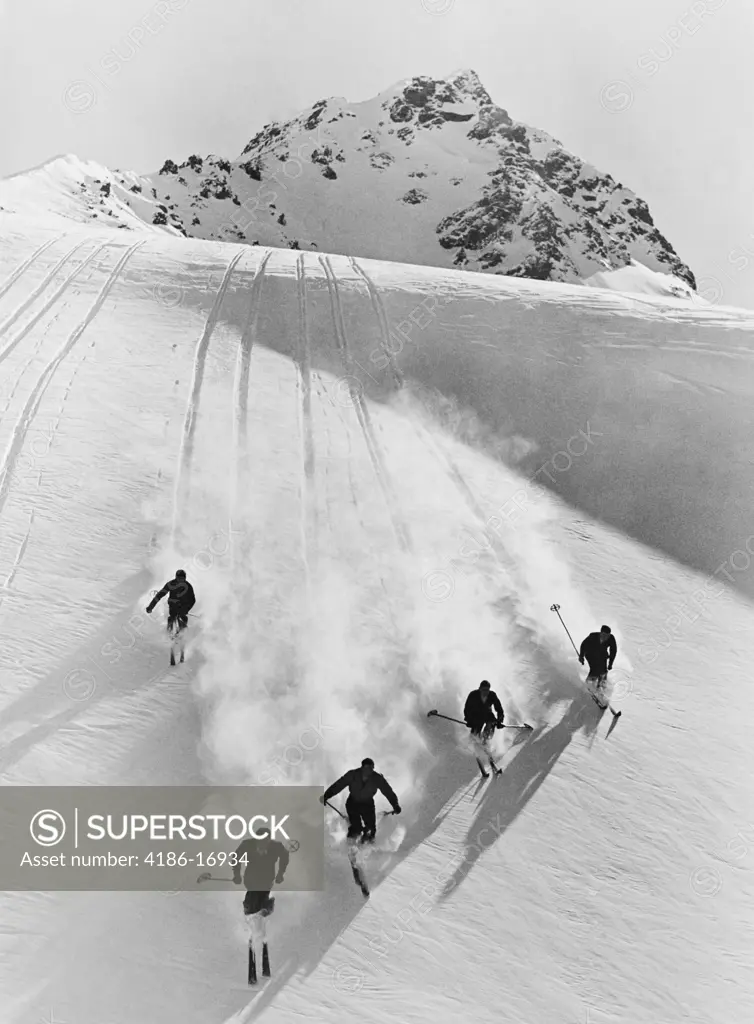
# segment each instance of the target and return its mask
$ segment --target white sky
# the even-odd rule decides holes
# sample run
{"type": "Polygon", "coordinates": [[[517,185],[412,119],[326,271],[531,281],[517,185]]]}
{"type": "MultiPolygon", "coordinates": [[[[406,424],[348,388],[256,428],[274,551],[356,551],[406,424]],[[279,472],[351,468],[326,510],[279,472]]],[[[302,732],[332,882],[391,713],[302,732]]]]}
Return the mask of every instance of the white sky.
{"type": "Polygon", "coordinates": [[[754,160],[754,60],[754,2],[745,0],[276,0],[0,0],[0,176],[22,170],[65,151],[123,169],[155,171],[168,156],[180,161],[191,153],[236,156],[262,124],[294,115],[320,98],[339,95],[356,102],[370,97],[400,79],[420,74],[442,77],[459,68],[475,68],[494,100],[515,118],[548,131],[573,152],[611,174],[646,199],[657,224],[697,276],[701,290],[728,304],[754,306],[754,215],[750,182],[754,160]]]}

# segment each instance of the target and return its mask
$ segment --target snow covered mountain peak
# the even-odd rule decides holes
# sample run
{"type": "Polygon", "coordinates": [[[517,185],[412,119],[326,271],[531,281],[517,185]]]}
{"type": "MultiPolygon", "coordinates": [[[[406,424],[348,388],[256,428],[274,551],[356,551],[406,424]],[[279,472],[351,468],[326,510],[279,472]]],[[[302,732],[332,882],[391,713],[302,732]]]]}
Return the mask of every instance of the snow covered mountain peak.
{"type": "MultiPolygon", "coordinates": [[[[646,202],[609,175],[579,159],[548,133],[519,122],[494,102],[474,70],[462,69],[441,80],[421,75],[397,83],[370,100],[352,103],[342,98],[321,99],[290,121],[268,123],[249,140],[236,160],[193,154],[179,163],[168,158],[158,172],[144,176],[90,170],[93,165],[67,157],[55,189],[64,200],[57,214],[137,230],[147,223],[162,231],[223,241],[312,250],[553,281],[614,286],[611,276],[630,268],[655,284],[659,275],[667,281],[666,293],[688,298],[695,286],[694,275],[655,225],[646,202]]],[[[0,183],[0,206],[12,211],[19,178],[0,183]]],[[[49,187],[36,205],[55,207],[49,187]]]]}

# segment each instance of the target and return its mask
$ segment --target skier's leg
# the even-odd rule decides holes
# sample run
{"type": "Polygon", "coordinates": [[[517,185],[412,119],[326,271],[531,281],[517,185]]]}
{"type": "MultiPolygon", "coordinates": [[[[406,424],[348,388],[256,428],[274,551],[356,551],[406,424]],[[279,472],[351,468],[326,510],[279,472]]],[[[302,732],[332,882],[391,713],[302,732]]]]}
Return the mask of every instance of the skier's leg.
{"type": "Polygon", "coordinates": [[[170,664],[175,666],[176,637],[177,623],[174,616],[169,615],[167,622],[167,630],[169,638],[170,648],[170,664]]]}
{"type": "Polygon", "coordinates": [[[496,771],[498,770],[492,757],[489,751],[489,744],[495,732],[495,724],[488,721],[483,730],[481,740],[483,751],[488,760],[491,767],[496,771]]]}
{"type": "Polygon", "coordinates": [[[257,929],[257,922],[260,917],[259,910],[259,898],[265,894],[252,891],[245,893],[244,904],[245,921],[248,929],[248,984],[253,985],[257,983],[257,952],[255,948],[255,941],[257,929]]]}
{"type": "Polygon", "coordinates": [[[604,710],[606,705],[603,704],[604,698],[604,693],[600,686],[601,681],[604,677],[591,668],[586,680],[587,688],[599,706],[604,710]]]}
{"type": "Polygon", "coordinates": [[[349,795],[345,807],[349,823],[349,827],[347,837],[349,839],[356,839],[362,832],[362,824],[361,815],[359,807],[353,799],[349,795]]]}
{"type": "Polygon", "coordinates": [[[370,801],[362,806],[361,813],[364,828],[363,837],[363,842],[371,842],[374,840],[376,831],[376,813],[374,801],[370,801]]]}
{"type": "Polygon", "coordinates": [[[485,768],[482,759],[481,759],[485,752],[485,749],[481,734],[481,730],[471,731],[471,738],[473,746],[475,750],[475,757],[480,771],[483,777],[488,777],[488,773],[485,768]]]}
{"type": "Polygon", "coordinates": [[[264,938],[266,933],[263,916],[260,912],[256,912],[248,917],[250,931],[249,938],[249,979],[250,983],[255,983],[257,979],[257,972],[259,963],[263,956],[263,951],[266,945],[264,938]]]}
{"type": "Polygon", "coordinates": [[[185,631],[188,625],[187,616],[180,616],[178,620],[178,632],[177,637],[180,654],[180,662],[184,662],[185,658],[185,631]]]}

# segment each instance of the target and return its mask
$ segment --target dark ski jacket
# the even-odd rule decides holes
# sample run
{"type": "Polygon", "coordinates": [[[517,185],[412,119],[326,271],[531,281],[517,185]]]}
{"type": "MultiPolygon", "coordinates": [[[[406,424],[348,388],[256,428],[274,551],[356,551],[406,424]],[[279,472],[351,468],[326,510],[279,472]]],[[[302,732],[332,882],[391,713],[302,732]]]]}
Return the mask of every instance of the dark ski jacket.
{"type": "Polygon", "coordinates": [[[378,790],[387,798],[394,810],[399,808],[397,796],[382,775],[373,771],[367,780],[363,780],[361,767],[350,770],[328,788],[324,794],[324,799],[328,800],[339,793],[348,786],[350,795],[349,799],[360,804],[367,804],[373,801],[378,790]]]}
{"type": "Polygon", "coordinates": [[[146,609],[150,613],[159,601],[168,594],[168,608],[170,616],[185,616],[194,607],[196,600],[193,588],[187,580],[177,577],[169,581],[154,597],[146,609]]]}
{"type": "Polygon", "coordinates": [[[243,841],[237,849],[236,854],[239,859],[246,855],[246,860],[233,865],[233,878],[236,883],[243,878],[243,883],[247,891],[267,892],[271,890],[276,878],[280,876],[281,882],[289,861],[289,852],[283,844],[269,838],[258,840],[250,838],[243,841]]]}
{"type": "Polygon", "coordinates": [[[593,632],[586,637],[582,643],[579,656],[585,658],[589,664],[591,673],[597,675],[601,675],[612,668],[617,652],[617,642],[611,633],[606,643],[600,643],[600,632],[593,632]]]}
{"type": "Polygon", "coordinates": [[[478,689],[469,693],[464,708],[464,718],[468,726],[475,732],[480,732],[488,723],[502,723],[504,719],[504,712],[500,701],[496,693],[491,690],[486,704],[482,700],[478,689]]]}

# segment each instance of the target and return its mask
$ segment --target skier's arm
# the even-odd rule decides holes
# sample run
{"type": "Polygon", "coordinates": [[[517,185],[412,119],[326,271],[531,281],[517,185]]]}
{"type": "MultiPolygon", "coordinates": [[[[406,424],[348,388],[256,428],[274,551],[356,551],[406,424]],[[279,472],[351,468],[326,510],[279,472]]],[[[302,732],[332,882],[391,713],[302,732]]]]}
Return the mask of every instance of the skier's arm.
{"type": "Polygon", "coordinates": [[[166,596],[169,591],[169,586],[167,583],[162,589],[157,592],[150,603],[146,608],[147,613],[151,613],[154,608],[159,601],[166,596]]]}
{"type": "Polygon", "coordinates": [[[232,865],[234,883],[240,884],[242,880],[242,876],[244,869],[249,865],[241,859],[249,847],[252,841],[247,839],[240,844],[236,851],[236,862],[232,865]]]}
{"type": "Polygon", "coordinates": [[[579,661],[583,666],[586,653],[586,649],[589,638],[590,637],[586,637],[582,642],[579,652],[579,661]]]}
{"type": "Polygon", "coordinates": [[[282,883],[286,869],[287,869],[290,857],[289,851],[287,849],[282,843],[276,843],[279,850],[278,857],[278,868],[275,880],[278,884],[282,883]]]}
{"type": "Polygon", "coordinates": [[[395,813],[400,813],[401,809],[396,795],[383,776],[378,782],[378,788],[380,790],[390,803],[395,813]]]}
{"type": "Polygon", "coordinates": [[[185,604],[185,609],[187,613],[193,608],[196,602],[196,599],[193,587],[191,587],[190,592],[185,604]]]}
{"type": "Polygon", "coordinates": [[[617,654],[617,642],[614,637],[611,635],[608,642],[608,651],[609,655],[608,670],[611,670],[617,654]]]}
{"type": "Polygon", "coordinates": [[[504,720],[504,710],[500,701],[497,695],[493,695],[492,706],[496,709],[498,726],[502,727],[504,720]]]}
{"type": "Polygon", "coordinates": [[[464,708],[464,717],[465,723],[469,726],[471,726],[470,718],[470,714],[472,709],[473,703],[473,690],[468,696],[465,703],[464,708]]]}
{"type": "Polygon", "coordinates": [[[328,788],[323,795],[323,801],[326,801],[338,794],[350,783],[350,771],[345,774],[328,788]]]}

